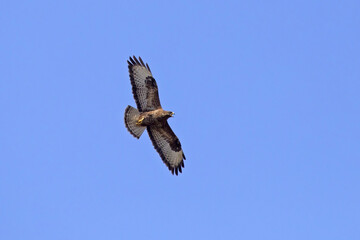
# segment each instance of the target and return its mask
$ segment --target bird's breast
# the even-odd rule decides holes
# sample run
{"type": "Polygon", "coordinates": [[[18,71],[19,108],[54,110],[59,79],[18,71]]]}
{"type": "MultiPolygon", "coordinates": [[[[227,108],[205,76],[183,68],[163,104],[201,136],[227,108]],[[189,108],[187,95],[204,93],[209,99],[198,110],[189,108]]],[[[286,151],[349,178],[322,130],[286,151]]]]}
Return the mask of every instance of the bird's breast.
{"type": "Polygon", "coordinates": [[[155,110],[153,111],[145,112],[140,115],[140,118],[143,118],[142,124],[140,124],[144,126],[157,125],[161,125],[162,119],[163,118],[161,112],[157,111],[159,110],[155,110]]]}

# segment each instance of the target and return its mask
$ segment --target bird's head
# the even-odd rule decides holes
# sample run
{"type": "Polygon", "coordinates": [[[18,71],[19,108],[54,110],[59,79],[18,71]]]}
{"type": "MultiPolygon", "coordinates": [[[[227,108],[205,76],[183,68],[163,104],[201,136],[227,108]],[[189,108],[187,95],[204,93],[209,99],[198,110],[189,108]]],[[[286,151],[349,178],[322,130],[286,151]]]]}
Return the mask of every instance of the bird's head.
{"type": "Polygon", "coordinates": [[[171,118],[172,117],[176,114],[173,112],[169,111],[168,114],[171,118]]]}

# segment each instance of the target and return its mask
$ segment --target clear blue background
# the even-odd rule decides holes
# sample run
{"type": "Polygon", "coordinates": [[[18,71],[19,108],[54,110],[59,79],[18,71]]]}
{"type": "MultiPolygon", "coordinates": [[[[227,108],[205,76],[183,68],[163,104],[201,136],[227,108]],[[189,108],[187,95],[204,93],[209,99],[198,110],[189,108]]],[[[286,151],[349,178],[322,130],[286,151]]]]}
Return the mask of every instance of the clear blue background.
{"type": "Polygon", "coordinates": [[[360,1],[324,1],[4,1],[0,5],[0,238],[7,240],[20,239],[235,239],[360,239],[360,1]],[[158,83],[163,107],[176,113],[169,123],[180,139],[187,158],[183,175],[172,176],[154,149],[146,133],[138,141],[128,133],[123,122],[123,111],[128,104],[134,106],[126,61],[133,53],[148,62],[158,83]]]}

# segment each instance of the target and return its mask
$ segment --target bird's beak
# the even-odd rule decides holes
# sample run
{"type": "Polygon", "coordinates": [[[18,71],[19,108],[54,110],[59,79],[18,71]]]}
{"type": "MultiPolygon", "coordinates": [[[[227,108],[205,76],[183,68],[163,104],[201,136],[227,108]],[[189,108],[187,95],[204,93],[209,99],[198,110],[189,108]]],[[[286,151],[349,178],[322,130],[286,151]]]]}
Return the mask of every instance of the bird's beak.
{"type": "Polygon", "coordinates": [[[171,112],[171,113],[172,118],[175,114],[174,112],[171,112]]]}

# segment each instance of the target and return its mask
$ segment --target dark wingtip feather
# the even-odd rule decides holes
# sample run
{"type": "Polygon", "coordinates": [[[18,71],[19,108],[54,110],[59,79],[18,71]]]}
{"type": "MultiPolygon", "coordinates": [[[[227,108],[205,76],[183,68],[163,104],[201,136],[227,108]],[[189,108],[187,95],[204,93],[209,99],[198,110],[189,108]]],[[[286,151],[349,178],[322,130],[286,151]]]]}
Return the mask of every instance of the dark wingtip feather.
{"type": "Polygon", "coordinates": [[[137,65],[141,65],[141,64],[138,59],[134,56],[134,59],[137,65]]]}
{"type": "Polygon", "coordinates": [[[140,56],[138,57],[140,58],[136,58],[136,56],[134,55],[132,57],[130,56],[128,61],[127,61],[130,68],[130,66],[139,65],[144,67],[147,68],[147,71],[148,69],[150,73],[151,71],[149,66],[146,62],[145,64],[144,62],[140,56]],[[130,63],[129,61],[130,59],[130,63]]]}
{"type": "Polygon", "coordinates": [[[146,63],[146,65],[147,69],[151,72],[149,65],[146,63]]]}
{"type": "Polygon", "coordinates": [[[141,63],[141,65],[145,67],[145,65],[141,57],[139,55],[139,59],[141,63]]]}
{"type": "Polygon", "coordinates": [[[130,57],[129,60],[130,60],[132,64],[130,65],[135,65],[136,63],[132,57],[130,57]]]}

